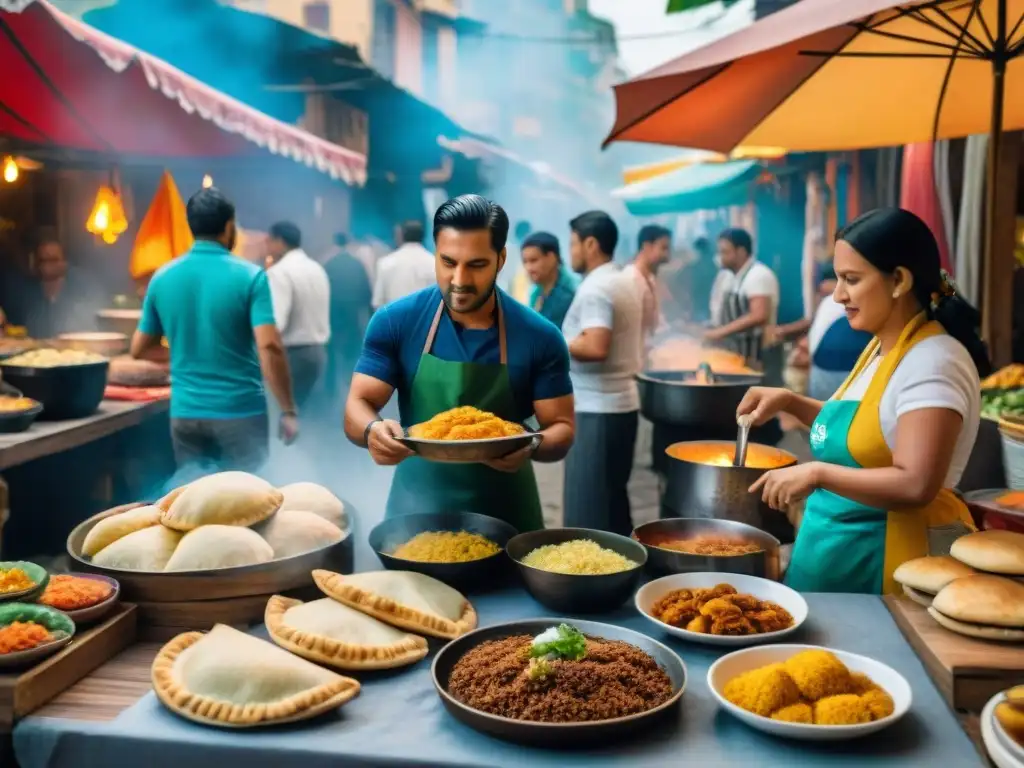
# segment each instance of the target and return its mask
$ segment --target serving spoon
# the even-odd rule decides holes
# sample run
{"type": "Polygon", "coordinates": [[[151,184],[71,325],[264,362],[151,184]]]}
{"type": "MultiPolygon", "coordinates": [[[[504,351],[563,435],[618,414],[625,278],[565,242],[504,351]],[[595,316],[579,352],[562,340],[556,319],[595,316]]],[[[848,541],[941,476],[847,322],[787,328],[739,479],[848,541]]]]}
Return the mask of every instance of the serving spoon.
{"type": "Polygon", "coordinates": [[[751,426],[751,415],[744,415],[737,417],[738,434],[737,432],[736,446],[733,463],[733,467],[741,467],[745,466],[748,444],[749,434],[751,426]]]}

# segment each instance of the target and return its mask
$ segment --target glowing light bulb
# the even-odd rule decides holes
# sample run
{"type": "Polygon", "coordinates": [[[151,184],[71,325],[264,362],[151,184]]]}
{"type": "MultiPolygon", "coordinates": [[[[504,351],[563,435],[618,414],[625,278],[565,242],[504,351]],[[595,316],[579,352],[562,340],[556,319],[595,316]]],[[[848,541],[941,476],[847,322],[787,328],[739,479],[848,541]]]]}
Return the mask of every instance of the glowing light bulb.
{"type": "Polygon", "coordinates": [[[3,166],[3,178],[6,183],[13,183],[19,178],[19,169],[13,157],[7,156],[4,161],[3,166]]]}
{"type": "Polygon", "coordinates": [[[119,235],[112,231],[108,230],[104,231],[101,237],[104,242],[108,244],[114,244],[118,239],[119,235]]]}
{"type": "Polygon", "coordinates": [[[213,185],[213,177],[209,174],[205,174],[202,180],[202,187],[205,189],[211,188],[213,185]]]}
{"type": "Polygon", "coordinates": [[[96,230],[103,231],[109,227],[110,221],[110,212],[108,203],[102,201],[95,211],[93,219],[93,225],[96,230]]]}

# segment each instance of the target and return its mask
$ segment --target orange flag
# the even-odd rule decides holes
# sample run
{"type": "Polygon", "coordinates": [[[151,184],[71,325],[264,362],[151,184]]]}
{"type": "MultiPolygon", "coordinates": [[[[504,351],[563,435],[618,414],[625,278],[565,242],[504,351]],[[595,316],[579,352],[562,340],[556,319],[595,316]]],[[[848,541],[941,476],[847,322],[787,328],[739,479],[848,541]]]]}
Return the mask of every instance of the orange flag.
{"type": "Polygon", "coordinates": [[[187,222],[185,205],[170,173],[165,170],[156,194],[140,225],[132,251],[129,264],[131,275],[135,280],[150,275],[166,263],[188,251],[193,246],[193,238],[187,222]]]}

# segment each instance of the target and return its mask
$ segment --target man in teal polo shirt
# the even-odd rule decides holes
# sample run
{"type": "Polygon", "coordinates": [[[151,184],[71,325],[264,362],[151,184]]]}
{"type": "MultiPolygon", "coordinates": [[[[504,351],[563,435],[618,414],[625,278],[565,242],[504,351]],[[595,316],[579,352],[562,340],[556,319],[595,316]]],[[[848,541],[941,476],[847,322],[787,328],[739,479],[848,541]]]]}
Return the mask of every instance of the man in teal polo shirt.
{"type": "Polygon", "coordinates": [[[187,202],[187,219],[196,242],[191,251],[158,270],[150,283],[143,305],[142,316],[131,344],[131,356],[139,358],[166,336],[170,350],[172,440],[178,468],[197,463],[222,469],[256,470],[266,461],[269,450],[269,426],[263,382],[265,378],[282,411],[278,434],[287,445],[298,435],[297,415],[285,349],[276,325],[266,271],[230,253],[237,237],[234,206],[216,188],[201,190],[187,202]]]}

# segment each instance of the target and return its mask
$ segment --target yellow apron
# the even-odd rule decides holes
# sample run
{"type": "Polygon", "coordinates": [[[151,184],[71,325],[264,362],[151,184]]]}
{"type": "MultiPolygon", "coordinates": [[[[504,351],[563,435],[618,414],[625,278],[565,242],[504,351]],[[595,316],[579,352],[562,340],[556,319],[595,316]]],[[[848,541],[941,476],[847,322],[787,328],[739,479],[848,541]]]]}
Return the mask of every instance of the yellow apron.
{"type": "MultiPolygon", "coordinates": [[[[819,488],[808,499],[785,583],[801,591],[878,593],[891,594],[898,590],[891,575],[902,562],[931,553],[944,553],[955,536],[974,527],[966,505],[949,489],[944,489],[924,508],[889,511],[872,508],[819,488]]],[[[826,403],[812,427],[810,438],[812,454],[816,460],[856,468],[892,467],[892,454],[886,444],[880,418],[880,402],[894,371],[910,349],[919,342],[945,332],[941,325],[922,313],[908,324],[894,348],[882,358],[861,401],[841,400],[850,385],[878,354],[880,342],[875,338],[864,351],[854,369],[834,398],[826,403]]]]}

